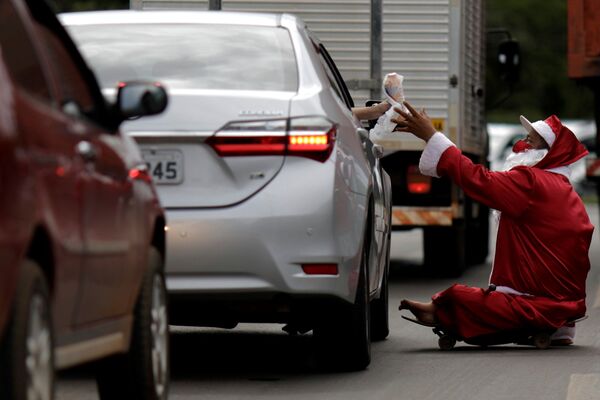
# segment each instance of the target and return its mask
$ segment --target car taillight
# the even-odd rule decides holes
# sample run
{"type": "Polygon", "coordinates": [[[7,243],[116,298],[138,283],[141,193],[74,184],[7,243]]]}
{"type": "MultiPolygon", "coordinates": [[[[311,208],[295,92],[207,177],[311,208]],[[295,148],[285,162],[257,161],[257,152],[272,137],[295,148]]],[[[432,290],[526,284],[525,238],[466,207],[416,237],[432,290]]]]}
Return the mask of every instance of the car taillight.
{"type": "Polygon", "coordinates": [[[297,118],[257,121],[231,122],[206,141],[221,157],[264,155],[291,155],[311,158],[323,162],[329,157],[334,145],[336,134],[336,126],[330,121],[322,117],[301,117],[297,118]]]}
{"type": "Polygon", "coordinates": [[[141,167],[136,167],[129,170],[129,178],[133,180],[139,180],[150,183],[152,179],[146,167],[144,165],[143,167],[139,166],[141,167]]]}
{"type": "Polygon", "coordinates": [[[431,188],[431,177],[425,176],[420,173],[418,166],[414,165],[409,165],[407,172],[407,185],[409,193],[416,194],[426,194],[430,192],[431,188]]]}
{"type": "Polygon", "coordinates": [[[307,157],[322,162],[326,161],[329,157],[334,146],[337,132],[336,125],[327,119],[320,117],[302,117],[290,119],[290,125],[288,135],[288,154],[298,156],[307,157]]]}
{"type": "Polygon", "coordinates": [[[222,157],[234,156],[271,155],[284,155],[287,143],[287,125],[288,121],[284,119],[277,120],[234,122],[227,125],[216,133],[215,135],[207,139],[207,143],[222,157]]]}
{"type": "Polygon", "coordinates": [[[302,268],[304,273],[308,275],[338,275],[338,264],[302,264],[302,268]]]}

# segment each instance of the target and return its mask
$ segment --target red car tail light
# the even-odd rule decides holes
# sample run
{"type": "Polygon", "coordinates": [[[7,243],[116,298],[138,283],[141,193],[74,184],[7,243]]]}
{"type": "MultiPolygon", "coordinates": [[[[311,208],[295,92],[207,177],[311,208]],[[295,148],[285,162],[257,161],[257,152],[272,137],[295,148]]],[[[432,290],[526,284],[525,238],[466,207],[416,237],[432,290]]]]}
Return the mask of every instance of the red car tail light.
{"type": "Polygon", "coordinates": [[[416,194],[426,194],[430,192],[431,188],[431,177],[425,176],[420,173],[418,166],[414,165],[409,165],[407,172],[407,185],[409,193],[416,194]]]}
{"type": "Polygon", "coordinates": [[[145,167],[139,167],[137,168],[133,168],[129,170],[129,178],[133,180],[139,180],[150,183],[153,180],[145,167]]]}
{"type": "Polygon", "coordinates": [[[287,119],[280,119],[278,120],[235,122],[228,124],[213,136],[207,139],[207,143],[222,157],[235,156],[284,155],[286,150],[287,140],[286,134],[287,130],[287,119]]]}
{"type": "Polygon", "coordinates": [[[338,264],[302,264],[302,268],[304,273],[308,275],[338,275],[338,264]]]}
{"type": "Polygon", "coordinates": [[[302,117],[290,119],[290,127],[288,135],[288,155],[307,157],[322,162],[326,161],[329,157],[333,149],[337,132],[336,125],[327,119],[322,117],[302,117]]]}
{"type": "Polygon", "coordinates": [[[278,155],[289,155],[306,157],[323,162],[329,157],[334,145],[336,134],[336,125],[325,118],[321,117],[301,117],[297,118],[240,122],[234,122],[227,125],[206,141],[221,157],[241,156],[278,155]]]}

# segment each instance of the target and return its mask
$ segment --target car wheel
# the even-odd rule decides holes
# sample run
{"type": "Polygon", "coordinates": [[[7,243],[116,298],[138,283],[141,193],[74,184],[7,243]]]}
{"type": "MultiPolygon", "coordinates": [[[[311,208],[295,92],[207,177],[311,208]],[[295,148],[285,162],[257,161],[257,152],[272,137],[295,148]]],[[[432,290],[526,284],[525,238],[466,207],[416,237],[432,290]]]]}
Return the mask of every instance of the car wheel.
{"type": "Polygon", "coordinates": [[[371,303],[371,337],[373,341],[380,341],[385,340],[389,334],[389,293],[387,267],[383,276],[380,296],[378,299],[374,299],[371,303]]]}
{"type": "Polygon", "coordinates": [[[352,371],[365,369],[369,365],[371,358],[370,313],[368,294],[368,269],[366,263],[368,259],[366,251],[363,251],[358,286],[354,304],[341,306],[319,323],[314,332],[317,350],[317,357],[321,366],[327,369],[331,369],[352,371]]]}
{"type": "Polygon", "coordinates": [[[134,323],[130,347],[128,353],[110,357],[98,363],[97,382],[100,398],[104,400],[124,399],[137,400],[162,400],[168,398],[169,372],[169,353],[167,303],[167,296],[162,269],[162,260],[158,251],[152,247],[149,253],[149,265],[144,278],[134,313],[134,323]]]}
{"type": "Polygon", "coordinates": [[[32,261],[28,260],[21,265],[19,282],[12,310],[11,319],[6,330],[0,352],[0,387],[3,399],[12,400],[23,400],[28,399],[51,400],[54,396],[54,362],[52,326],[50,314],[48,289],[45,279],[38,265],[32,261]]]}

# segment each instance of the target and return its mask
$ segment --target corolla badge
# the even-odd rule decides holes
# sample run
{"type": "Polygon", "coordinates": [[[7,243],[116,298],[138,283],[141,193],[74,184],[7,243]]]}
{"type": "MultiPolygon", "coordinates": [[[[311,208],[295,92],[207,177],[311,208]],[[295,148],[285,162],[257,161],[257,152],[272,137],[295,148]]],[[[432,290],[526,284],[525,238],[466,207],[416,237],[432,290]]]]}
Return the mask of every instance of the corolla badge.
{"type": "Polygon", "coordinates": [[[262,117],[267,116],[278,116],[283,115],[283,112],[278,110],[241,110],[238,115],[241,116],[258,116],[262,117]]]}

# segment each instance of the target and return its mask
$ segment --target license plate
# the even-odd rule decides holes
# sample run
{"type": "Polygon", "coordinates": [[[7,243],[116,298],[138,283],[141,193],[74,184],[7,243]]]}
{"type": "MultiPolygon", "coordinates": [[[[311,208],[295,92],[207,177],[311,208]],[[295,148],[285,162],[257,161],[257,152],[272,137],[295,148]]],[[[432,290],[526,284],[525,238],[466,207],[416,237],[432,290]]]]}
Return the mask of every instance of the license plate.
{"type": "Polygon", "coordinates": [[[180,184],[183,180],[183,156],[181,152],[176,150],[144,150],[142,154],[150,175],[156,184],[180,184]]]}

